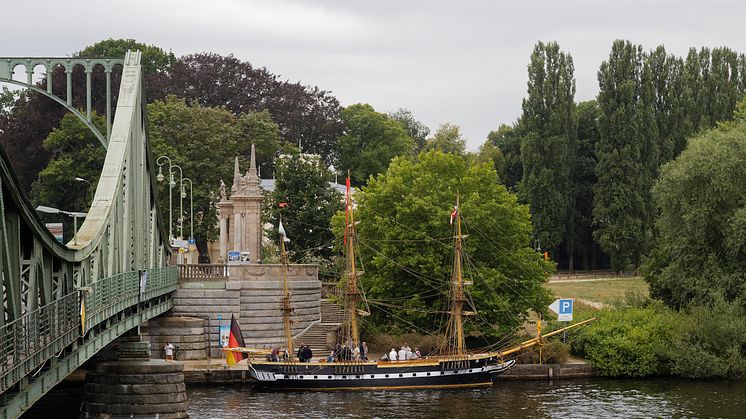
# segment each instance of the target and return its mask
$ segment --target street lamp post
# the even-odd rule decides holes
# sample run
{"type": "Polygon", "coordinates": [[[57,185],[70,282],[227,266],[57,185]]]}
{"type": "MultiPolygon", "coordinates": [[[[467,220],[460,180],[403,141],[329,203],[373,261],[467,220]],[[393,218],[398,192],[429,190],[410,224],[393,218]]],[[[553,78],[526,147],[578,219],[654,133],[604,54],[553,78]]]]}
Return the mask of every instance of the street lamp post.
{"type": "MultiPolygon", "coordinates": [[[[77,177],[76,176],[75,181],[85,183],[88,185],[86,191],[85,198],[87,204],[89,197],[92,186],[91,182],[81,177],[77,177]]],[[[92,206],[92,202],[87,206],[92,206]]]]}
{"type": "Polygon", "coordinates": [[[191,179],[187,178],[183,178],[182,183],[181,194],[184,199],[186,195],[183,186],[183,182],[189,182],[190,192],[190,239],[194,239],[193,222],[193,185],[191,179]]]}
{"type": "Polygon", "coordinates": [[[73,240],[73,244],[77,245],[76,235],[77,229],[77,218],[85,218],[88,214],[84,212],[76,212],[64,211],[56,208],[44,206],[37,206],[36,211],[44,213],[53,214],[64,214],[72,217],[74,221],[73,240]]]}
{"type": "MultiPolygon", "coordinates": [[[[179,235],[183,240],[183,198],[186,196],[183,192],[183,178],[184,180],[182,168],[178,164],[173,164],[173,167],[179,169],[180,179],[179,183],[180,187],[180,192],[179,209],[180,211],[178,220],[179,224],[179,235]]],[[[175,182],[174,185],[175,187],[175,182]]]]}
{"type": "Polygon", "coordinates": [[[164,176],[162,173],[162,166],[166,163],[162,163],[161,160],[164,159],[168,161],[169,167],[169,229],[169,246],[172,245],[173,236],[172,225],[173,227],[172,212],[172,190],[175,185],[173,178],[172,165],[171,159],[165,155],[158,157],[156,162],[159,168],[159,171],[156,177],[159,183],[164,180],[164,176]]]}

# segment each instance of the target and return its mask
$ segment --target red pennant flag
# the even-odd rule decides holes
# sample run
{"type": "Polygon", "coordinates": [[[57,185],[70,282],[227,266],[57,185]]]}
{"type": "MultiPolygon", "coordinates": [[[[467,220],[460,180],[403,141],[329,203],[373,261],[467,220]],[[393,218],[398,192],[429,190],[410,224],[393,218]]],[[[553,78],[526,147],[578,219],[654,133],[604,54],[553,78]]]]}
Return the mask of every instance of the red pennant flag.
{"type": "Polygon", "coordinates": [[[346,245],[347,237],[347,233],[349,222],[349,216],[350,194],[350,179],[349,174],[346,180],[346,190],[345,213],[345,228],[344,233],[343,244],[346,245]]]}
{"type": "MultiPolygon", "coordinates": [[[[244,341],[238,322],[232,313],[228,345],[228,348],[246,347],[244,341]]],[[[231,367],[242,360],[246,358],[245,353],[230,351],[226,351],[226,362],[231,367]]]]}

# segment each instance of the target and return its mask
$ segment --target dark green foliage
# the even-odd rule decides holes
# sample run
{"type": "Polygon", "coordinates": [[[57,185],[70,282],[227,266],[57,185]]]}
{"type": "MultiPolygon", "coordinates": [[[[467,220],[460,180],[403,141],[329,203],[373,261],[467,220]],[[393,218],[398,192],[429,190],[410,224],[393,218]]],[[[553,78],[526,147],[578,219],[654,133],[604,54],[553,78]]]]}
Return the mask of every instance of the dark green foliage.
{"type": "Polygon", "coordinates": [[[572,347],[587,359],[601,375],[616,377],[641,377],[666,374],[668,366],[665,354],[672,340],[671,315],[666,309],[655,305],[642,308],[629,308],[622,310],[604,310],[599,315],[599,319],[582,329],[573,336],[572,347]]]}
{"type": "MultiPolygon", "coordinates": [[[[504,336],[522,324],[528,309],[544,308],[550,301],[547,290],[542,286],[552,265],[543,262],[538,254],[530,248],[530,223],[527,206],[518,204],[516,197],[498,182],[497,175],[490,163],[468,166],[462,156],[434,151],[420,154],[417,160],[401,157],[395,158],[386,172],[374,178],[355,195],[358,206],[355,219],[359,221],[359,250],[365,272],[362,282],[374,313],[372,319],[376,324],[395,329],[437,331],[443,323],[452,264],[454,225],[449,225],[449,216],[459,192],[464,222],[466,265],[465,277],[474,281],[474,287],[468,287],[483,322],[469,326],[474,330],[475,326],[483,333],[504,336]],[[395,305],[376,306],[376,301],[395,305]],[[484,322],[501,326],[495,330],[484,322]]],[[[341,227],[344,213],[335,220],[341,227]]]]}
{"type": "Polygon", "coordinates": [[[712,307],[696,306],[677,316],[686,320],[676,322],[674,328],[676,332],[673,341],[666,353],[671,361],[671,374],[684,377],[700,379],[711,378],[743,379],[746,375],[746,319],[743,308],[736,304],[725,303],[722,299],[717,299],[712,307]]]}
{"type": "Polygon", "coordinates": [[[557,43],[544,44],[540,42],[535,46],[528,69],[528,96],[523,102],[523,111],[521,122],[525,130],[521,147],[521,158],[523,165],[522,193],[530,206],[535,237],[543,249],[549,249],[555,252],[565,236],[569,254],[574,253],[574,209],[571,203],[571,182],[577,135],[577,125],[574,100],[575,86],[573,61],[570,55],[560,51],[557,43]]]}
{"type": "Polygon", "coordinates": [[[133,51],[138,51],[142,52],[141,61],[145,74],[167,73],[176,60],[175,55],[171,52],[166,53],[164,50],[156,46],[140,43],[133,39],[116,39],[110,38],[91,45],[76,53],[75,56],[89,58],[123,58],[128,50],[133,51]]]}
{"type": "Polygon", "coordinates": [[[410,137],[414,140],[414,151],[417,153],[424,150],[428,135],[430,134],[430,129],[423,123],[415,119],[411,111],[403,108],[393,113],[389,114],[389,116],[402,124],[410,137]]]}
{"type": "Polygon", "coordinates": [[[320,154],[327,164],[335,162],[337,149],[336,140],[342,134],[343,126],[340,116],[341,108],[337,99],[328,92],[318,88],[281,80],[279,76],[262,67],[256,67],[231,55],[224,56],[214,53],[202,53],[183,56],[176,61],[169,72],[154,79],[148,85],[149,98],[162,100],[170,94],[184,99],[191,104],[199,104],[205,107],[224,107],[236,115],[252,112],[268,111],[272,119],[279,127],[283,143],[301,147],[302,152],[320,154]]]}
{"type": "Polygon", "coordinates": [[[735,121],[691,139],[687,148],[677,159],[664,167],[653,192],[659,215],[657,222],[659,237],[645,270],[646,278],[651,286],[651,294],[674,307],[685,307],[693,302],[703,303],[710,302],[721,293],[727,301],[746,302],[746,239],[744,233],[746,225],[746,212],[743,207],[746,197],[746,121],[735,121]]]}
{"type": "MultiPolygon", "coordinates": [[[[59,128],[55,128],[44,141],[44,147],[52,157],[45,169],[40,172],[32,187],[31,199],[34,204],[58,208],[65,211],[87,212],[103,166],[105,151],[98,140],[85,124],[72,114],[66,114],[62,119],[59,128]],[[85,179],[92,184],[75,181],[76,176],[85,179]]],[[[69,217],[55,216],[44,216],[48,222],[64,222],[66,240],[72,238],[73,224],[69,217]]],[[[105,129],[105,119],[95,114],[92,122],[100,129],[105,129]]]]}
{"type": "Polygon", "coordinates": [[[697,379],[712,378],[740,379],[746,376],[746,322],[743,309],[737,304],[727,303],[721,298],[716,298],[711,305],[694,305],[682,311],[672,310],[659,303],[649,301],[642,306],[600,311],[598,320],[583,328],[573,335],[571,343],[574,351],[584,356],[602,375],[618,377],[635,377],[671,375],[697,379]]]}
{"type": "Polygon", "coordinates": [[[348,169],[355,185],[365,184],[370,176],[384,172],[392,158],[409,153],[413,148],[414,141],[409,136],[401,123],[384,114],[376,112],[373,107],[367,104],[356,104],[347,107],[342,112],[342,118],[346,126],[345,134],[338,139],[339,154],[338,165],[339,172],[345,173],[348,169]]]}
{"type": "Polygon", "coordinates": [[[642,48],[621,40],[615,41],[608,61],[603,62],[598,73],[600,88],[598,102],[601,113],[598,123],[600,138],[596,145],[597,166],[595,171],[598,179],[594,189],[594,203],[593,216],[595,228],[594,236],[605,252],[611,256],[612,268],[619,271],[638,264],[646,243],[650,237],[651,220],[649,191],[653,181],[652,162],[657,162],[652,132],[649,69],[644,67],[642,48]]]}
{"type": "MultiPolygon", "coordinates": [[[[194,235],[200,240],[213,240],[217,238],[217,217],[213,206],[221,179],[225,181],[229,188],[233,178],[233,162],[239,151],[239,132],[236,126],[236,118],[227,110],[188,105],[182,100],[169,96],[165,101],[156,101],[148,106],[151,142],[154,158],[165,155],[182,168],[184,177],[192,179],[194,190],[194,235]]],[[[159,187],[160,208],[164,222],[168,223],[168,162],[162,167],[166,180],[159,187]]],[[[174,168],[177,185],[173,191],[173,234],[178,237],[179,197],[179,171],[174,168]]],[[[186,220],[189,216],[189,204],[187,196],[184,207],[186,220]]],[[[188,222],[184,222],[184,237],[189,235],[188,222]]],[[[248,156],[244,155],[244,168],[248,167],[245,160],[248,156]]]]}
{"type": "Polygon", "coordinates": [[[592,100],[578,103],[576,110],[578,122],[578,137],[574,162],[572,186],[573,197],[574,233],[574,247],[582,255],[581,268],[586,269],[596,269],[595,263],[596,259],[597,246],[592,233],[593,188],[597,180],[595,172],[596,163],[595,146],[599,139],[598,122],[600,115],[600,110],[596,101],[592,100]]]}
{"type": "Polygon", "coordinates": [[[491,131],[488,135],[488,142],[499,149],[505,160],[504,169],[498,172],[501,181],[513,192],[517,192],[523,175],[523,168],[521,158],[521,135],[519,126],[513,127],[506,124],[501,124],[497,131],[491,131]]]}
{"type": "Polygon", "coordinates": [[[328,183],[333,180],[332,174],[318,157],[292,152],[278,158],[276,169],[275,191],[265,201],[265,212],[267,219],[275,227],[266,234],[275,242],[278,236],[277,229],[280,213],[284,219],[283,224],[290,241],[287,245],[292,261],[319,262],[314,257],[320,257],[325,260],[332,256],[334,235],[330,227],[330,222],[333,215],[343,207],[343,199],[340,193],[328,183]],[[288,207],[279,208],[280,202],[288,202],[288,207]]]}

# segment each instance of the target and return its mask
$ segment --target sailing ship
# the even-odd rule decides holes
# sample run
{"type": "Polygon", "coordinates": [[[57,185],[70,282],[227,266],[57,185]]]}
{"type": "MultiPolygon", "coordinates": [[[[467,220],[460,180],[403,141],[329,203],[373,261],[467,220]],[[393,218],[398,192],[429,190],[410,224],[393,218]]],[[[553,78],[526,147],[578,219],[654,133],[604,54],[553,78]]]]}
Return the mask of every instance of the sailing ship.
{"type": "MultiPolygon", "coordinates": [[[[254,358],[248,348],[224,348],[224,350],[250,354],[247,363],[250,374],[262,388],[289,390],[388,390],[434,388],[462,388],[491,386],[496,375],[509,369],[516,362],[508,356],[521,350],[541,343],[542,336],[528,340],[513,348],[503,351],[469,352],[465,346],[463,318],[474,313],[464,309],[466,298],[465,287],[471,284],[462,278],[462,248],[461,217],[458,200],[452,217],[456,222],[456,234],[454,238],[454,264],[451,281],[449,319],[446,348],[439,355],[403,360],[353,360],[345,356],[332,362],[319,361],[301,362],[293,359],[294,349],[291,328],[291,317],[292,309],[287,276],[287,259],[284,230],[280,228],[280,251],[284,294],[279,307],[283,315],[287,359],[254,358]]],[[[360,346],[359,318],[370,313],[358,308],[364,297],[358,285],[359,272],[355,261],[356,225],[352,204],[349,194],[349,176],[347,182],[345,246],[346,250],[346,288],[344,296],[347,319],[345,330],[348,354],[360,346]]],[[[581,322],[545,335],[544,338],[585,323],[581,322]]]]}

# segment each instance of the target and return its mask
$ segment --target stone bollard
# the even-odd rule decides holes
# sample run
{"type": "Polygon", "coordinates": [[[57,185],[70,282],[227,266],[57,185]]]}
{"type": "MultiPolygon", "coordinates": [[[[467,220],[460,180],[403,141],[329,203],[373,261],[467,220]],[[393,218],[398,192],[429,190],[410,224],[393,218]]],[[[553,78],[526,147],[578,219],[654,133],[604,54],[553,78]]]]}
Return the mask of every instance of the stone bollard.
{"type": "Polygon", "coordinates": [[[84,403],[81,408],[81,418],[105,418],[109,419],[124,418],[155,418],[164,419],[189,418],[187,411],[188,407],[183,372],[183,364],[179,362],[148,359],[150,351],[149,342],[125,342],[120,346],[118,360],[98,363],[93,371],[88,372],[86,378],[84,403]]]}

